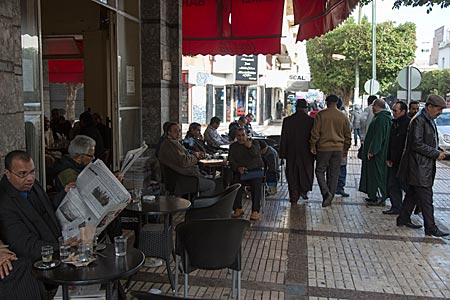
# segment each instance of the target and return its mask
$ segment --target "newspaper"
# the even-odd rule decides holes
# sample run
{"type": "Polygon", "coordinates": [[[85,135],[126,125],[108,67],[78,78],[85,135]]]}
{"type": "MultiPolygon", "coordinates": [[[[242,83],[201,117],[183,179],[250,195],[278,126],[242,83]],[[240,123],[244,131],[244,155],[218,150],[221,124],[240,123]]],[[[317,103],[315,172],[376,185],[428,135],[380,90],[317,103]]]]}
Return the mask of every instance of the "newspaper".
{"type": "Polygon", "coordinates": [[[76,237],[79,238],[79,227],[83,224],[90,225],[96,228],[96,235],[100,234],[106,227],[126,206],[131,196],[125,188],[101,160],[97,160],[87,165],[79,175],[76,182],[76,188],[70,189],[56,211],[56,215],[62,227],[62,235],[66,238],[76,237]]]}
{"type": "Polygon", "coordinates": [[[123,161],[122,166],[120,170],[119,175],[124,176],[125,174],[130,168],[133,164],[145,151],[148,147],[144,140],[141,147],[139,148],[128,151],[123,161]]]}

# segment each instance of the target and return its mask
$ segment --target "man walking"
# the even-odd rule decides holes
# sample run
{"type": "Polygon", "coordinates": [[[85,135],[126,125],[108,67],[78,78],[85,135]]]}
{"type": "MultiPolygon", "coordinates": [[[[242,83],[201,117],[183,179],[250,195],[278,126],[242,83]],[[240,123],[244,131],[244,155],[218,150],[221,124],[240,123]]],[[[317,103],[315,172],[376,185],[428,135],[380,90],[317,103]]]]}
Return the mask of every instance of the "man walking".
{"type": "Polygon", "coordinates": [[[310,152],[315,155],[317,160],[315,173],[321,192],[323,199],[322,208],[331,205],[336,189],[338,180],[341,157],[346,157],[351,144],[351,132],[349,120],[342,112],[337,109],[337,103],[339,98],[335,95],[330,95],[325,99],[327,108],[317,113],[314,120],[313,128],[311,132],[310,145],[310,152]]]}
{"type": "Polygon", "coordinates": [[[437,129],[434,120],[441,114],[443,109],[446,108],[446,102],[441,96],[432,94],[427,97],[425,108],[420,111],[411,121],[408,130],[405,149],[403,153],[399,169],[399,178],[409,185],[408,192],[404,200],[400,214],[397,220],[397,226],[406,226],[412,228],[420,228],[421,226],[412,223],[410,217],[416,203],[421,208],[424,221],[425,235],[429,235],[439,237],[447,236],[449,234],[439,230],[435,223],[434,217],[433,196],[433,186],[436,170],[436,160],[443,160],[445,156],[444,152],[438,149],[439,142],[437,129]]]}
{"type": "Polygon", "coordinates": [[[368,197],[366,200],[368,205],[373,205],[377,206],[384,205],[387,195],[387,178],[388,172],[386,164],[390,130],[392,122],[392,118],[390,112],[386,110],[386,104],[384,100],[378,99],[374,101],[372,106],[374,117],[370,124],[364,141],[362,153],[362,162],[361,175],[359,187],[359,191],[366,193],[368,197]]]}
{"type": "Polygon", "coordinates": [[[403,196],[403,191],[407,192],[407,185],[400,180],[397,176],[397,174],[403,150],[405,145],[408,126],[410,121],[410,119],[407,113],[407,106],[405,102],[401,101],[397,101],[393,106],[392,111],[394,119],[391,127],[389,143],[386,163],[389,169],[389,181],[388,185],[390,197],[391,209],[383,211],[383,214],[398,215],[401,209],[403,196]]]}
{"type": "Polygon", "coordinates": [[[276,107],[277,119],[281,120],[282,118],[283,103],[282,103],[280,99],[279,99],[277,103],[276,102],[276,107]]]}
{"type": "Polygon", "coordinates": [[[311,130],[313,126],[314,119],[307,114],[307,103],[305,99],[298,99],[296,113],[291,116],[285,118],[283,121],[280,144],[280,158],[286,159],[286,169],[285,171],[288,184],[289,195],[291,203],[296,204],[300,196],[304,199],[308,199],[307,193],[312,190],[314,175],[314,157],[310,151],[309,146],[309,142],[311,135],[311,130]]]}
{"type": "Polygon", "coordinates": [[[417,101],[410,101],[409,106],[409,110],[408,115],[411,120],[418,112],[420,108],[419,106],[419,102],[417,101]]]}
{"type": "Polygon", "coordinates": [[[361,144],[364,142],[365,136],[368,130],[368,128],[374,116],[372,108],[373,102],[378,98],[374,95],[372,95],[368,97],[367,102],[368,106],[364,109],[361,115],[360,122],[360,134],[361,144]]]}

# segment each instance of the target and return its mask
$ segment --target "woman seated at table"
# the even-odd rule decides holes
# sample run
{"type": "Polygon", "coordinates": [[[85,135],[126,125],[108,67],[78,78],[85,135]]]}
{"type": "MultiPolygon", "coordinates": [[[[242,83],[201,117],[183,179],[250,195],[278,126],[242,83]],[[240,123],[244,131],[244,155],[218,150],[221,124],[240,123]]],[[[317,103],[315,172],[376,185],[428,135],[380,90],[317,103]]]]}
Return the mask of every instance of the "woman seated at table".
{"type": "Polygon", "coordinates": [[[182,142],[183,144],[186,149],[196,152],[201,152],[211,154],[215,153],[214,152],[214,150],[207,146],[204,141],[201,132],[201,125],[198,123],[194,122],[189,125],[189,128],[184,140],[183,138],[182,142]]]}

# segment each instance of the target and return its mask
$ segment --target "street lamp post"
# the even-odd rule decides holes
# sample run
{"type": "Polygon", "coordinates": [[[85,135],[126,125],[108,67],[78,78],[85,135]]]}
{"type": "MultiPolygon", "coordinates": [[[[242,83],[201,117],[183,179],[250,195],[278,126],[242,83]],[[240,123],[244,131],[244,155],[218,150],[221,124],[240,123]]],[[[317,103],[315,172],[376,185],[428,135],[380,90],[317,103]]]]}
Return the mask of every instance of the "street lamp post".
{"type": "MultiPolygon", "coordinates": [[[[352,104],[354,104],[358,101],[359,97],[359,72],[359,61],[357,57],[354,61],[355,63],[355,80],[354,84],[355,84],[354,88],[354,92],[352,104]]],[[[332,54],[332,59],[335,60],[339,61],[340,60],[353,60],[351,59],[346,59],[348,58],[344,55],[338,54],[332,54]]]]}

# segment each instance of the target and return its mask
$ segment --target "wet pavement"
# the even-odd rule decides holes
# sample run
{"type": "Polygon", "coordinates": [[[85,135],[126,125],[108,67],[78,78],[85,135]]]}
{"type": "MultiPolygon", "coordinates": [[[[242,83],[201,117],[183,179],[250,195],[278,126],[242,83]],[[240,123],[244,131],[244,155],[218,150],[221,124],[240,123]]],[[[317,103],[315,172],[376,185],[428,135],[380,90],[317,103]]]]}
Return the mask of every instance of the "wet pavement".
{"type": "MultiPolygon", "coordinates": [[[[357,191],[360,174],[360,160],[356,158],[357,147],[352,147],[347,167],[346,191],[351,195],[347,198],[337,197],[330,207],[322,208],[320,192],[316,181],[307,201],[301,201],[296,205],[290,205],[285,181],[279,184],[277,194],[266,198],[264,210],[259,221],[252,222],[252,226],[245,236],[242,246],[243,262],[241,299],[282,299],[286,300],[301,299],[315,300],[348,299],[412,299],[450,299],[450,240],[439,238],[425,237],[422,229],[413,229],[395,226],[395,216],[383,215],[381,211],[389,207],[389,200],[386,207],[367,207],[364,201],[365,195],[357,191]]],[[[216,271],[203,271],[199,270],[190,274],[189,297],[207,299],[230,299],[231,273],[226,270],[216,271]]],[[[450,165],[448,161],[438,165],[434,189],[435,218],[440,229],[447,231],[450,226],[450,165]]],[[[130,289],[145,291],[158,288],[164,294],[170,294],[170,288],[164,266],[154,268],[143,267],[133,279],[130,289]]],[[[266,134],[280,134],[280,124],[267,127],[266,134]]],[[[245,218],[249,218],[251,206],[247,199],[244,203],[245,218]]],[[[419,214],[413,217],[414,222],[424,224],[419,214]]],[[[180,223],[184,216],[178,215],[176,219],[180,223]]],[[[182,284],[178,291],[184,290],[182,284]]]]}

